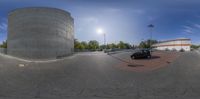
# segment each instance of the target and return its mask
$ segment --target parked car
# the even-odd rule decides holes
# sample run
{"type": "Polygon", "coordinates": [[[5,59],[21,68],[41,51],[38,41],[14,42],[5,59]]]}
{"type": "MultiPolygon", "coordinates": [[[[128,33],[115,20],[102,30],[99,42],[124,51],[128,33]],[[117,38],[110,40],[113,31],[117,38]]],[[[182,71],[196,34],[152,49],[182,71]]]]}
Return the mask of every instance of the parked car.
{"type": "Polygon", "coordinates": [[[180,48],[180,52],[184,52],[186,51],[182,48],[181,50],[180,48]]]}
{"type": "Polygon", "coordinates": [[[142,58],[151,58],[151,54],[150,50],[146,50],[142,49],[143,50],[139,50],[134,53],[131,55],[131,59],[142,58]]]}

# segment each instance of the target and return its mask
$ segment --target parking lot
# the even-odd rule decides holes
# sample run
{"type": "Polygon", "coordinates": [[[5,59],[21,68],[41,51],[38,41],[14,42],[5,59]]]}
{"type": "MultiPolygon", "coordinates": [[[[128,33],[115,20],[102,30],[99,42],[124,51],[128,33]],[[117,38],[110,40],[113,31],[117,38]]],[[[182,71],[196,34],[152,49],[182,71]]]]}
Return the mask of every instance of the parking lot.
{"type": "Polygon", "coordinates": [[[67,58],[55,61],[36,62],[30,61],[24,61],[13,58],[0,55],[0,98],[7,99],[67,99],[114,99],[128,99],[132,98],[137,99],[199,99],[200,87],[199,83],[200,81],[200,62],[197,60],[200,60],[200,56],[199,52],[185,52],[181,53],[171,52],[153,52],[153,59],[149,59],[131,60],[129,59],[131,52],[122,52],[110,55],[100,52],[96,52],[78,53],[72,56],[67,57],[67,58]],[[131,66],[127,66],[131,63],[131,66]],[[19,64],[25,64],[21,66],[19,64]]]}
{"type": "Polygon", "coordinates": [[[132,54],[131,52],[127,53],[120,53],[115,55],[113,54],[109,55],[112,56],[114,58],[120,60],[118,61],[122,61],[123,62],[116,66],[123,70],[129,71],[142,72],[146,72],[150,71],[164,67],[168,65],[177,59],[182,53],[178,52],[162,51],[154,51],[156,52],[152,52],[152,56],[151,58],[141,59],[131,59],[130,56],[132,54]]]}

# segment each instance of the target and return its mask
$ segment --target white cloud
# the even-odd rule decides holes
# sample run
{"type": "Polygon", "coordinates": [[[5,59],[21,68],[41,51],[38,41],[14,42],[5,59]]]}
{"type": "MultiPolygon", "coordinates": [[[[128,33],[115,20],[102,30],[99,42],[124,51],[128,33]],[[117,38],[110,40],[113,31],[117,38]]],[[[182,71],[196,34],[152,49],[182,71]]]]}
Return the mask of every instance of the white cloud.
{"type": "Polygon", "coordinates": [[[5,18],[1,18],[3,19],[0,19],[0,33],[2,33],[3,31],[3,33],[7,31],[7,20],[5,18]]]}
{"type": "Polygon", "coordinates": [[[183,26],[184,30],[183,28],[183,32],[188,33],[193,33],[194,29],[193,27],[189,26],[183,26]]]}
{"type": "Polygon", "coordinates": [[[199,30],[200,28],[200,24],[194,24],[194,27],[198,28],[199,30]]]}
{"type": "Polygon", "coordinates": [[[184,29],[183,31],[187,33],[193,33],[193,31],[188,29],[184,29]]]}
{"type": "Polygon", "coordinates": [[[121,10],[122,9],[114,8],[106,8],[105,11],[113,13],[120,12],[121,10]]]}
{"type": "Polygon", "coordinates": [[[0,26],[1,31],[2,30],[6,30],[7,28],[7,24],[5,23],[1,23],[0,26]]]}
{"type": "Polygon", "coordinates": [[[184,30],[183,28],[183,32],[188,33],[197,33],[198,32],[200,28],[200,24],[196,23],[191,23],[193,24],[189,26],[187,25],[183,26],[184,30]]]}
{"type": "Polygon", "coordinates": [[[98,23],[98,19],[94,17],[88,17],[84,19],[86,22],[91,23],[98,23]]]}
{"type": "Polygon", "coordinates": [[[153,16],[147,16],[147,17],[149,21],[153,21],[157,19],[157,17],[153,16]]]}
{"type": "Polygon", "coordinates": [[[120,13],[120,14],[128,12],[130,13],[139,14],[145,14],[145,10],[140,9],[136,9],[124,8],[118,9],[120,8],[105,8],[104,10],[105,12],[114,13],[120,13]]]}
{"type": "Polygon", "coordinates": [[[184,28],[188,30],[192,30],[193,28],[189,26],[183,26],[184,28]]]}
{"type": "Polygon", "coordinates": [[[145,11],[140,9],[136,9],[131,11],[134,13],[141,14],[145,14],[145,11]]]}

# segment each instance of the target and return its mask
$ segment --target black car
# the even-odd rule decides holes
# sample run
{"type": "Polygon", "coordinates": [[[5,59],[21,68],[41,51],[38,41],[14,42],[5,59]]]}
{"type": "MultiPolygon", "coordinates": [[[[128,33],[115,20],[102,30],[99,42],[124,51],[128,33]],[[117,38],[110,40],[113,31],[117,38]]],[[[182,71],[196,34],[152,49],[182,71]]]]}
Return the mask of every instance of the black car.
{"type": "Polygon", "coordinates": [[[131,55],[131,59],[142,58],[151,58],[151,54],[150,50],[139,50],[137,51],[131,55]]]}

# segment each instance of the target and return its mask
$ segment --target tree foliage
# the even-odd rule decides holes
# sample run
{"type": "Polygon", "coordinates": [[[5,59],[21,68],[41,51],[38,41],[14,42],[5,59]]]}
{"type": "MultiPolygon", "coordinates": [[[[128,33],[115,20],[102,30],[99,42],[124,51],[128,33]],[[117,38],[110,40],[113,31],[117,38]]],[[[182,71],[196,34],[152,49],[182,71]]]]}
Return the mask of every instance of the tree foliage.
{"type": "Polygon", "coordinates": [[[95,50],[99,48],[99,42],[95,40],[91,40],[90,42],[89,40],[88,47],[90,49],[95,50]]]}
{"type": "Polygon", "coordinates": [[[196,49],[200,48],[200,45],[191,45],[191,48],[196,49]]]}
{"type": "Polygon", "coordinates": [[[7,41],[8,40],[4,41],[3,42],[0,46],[0,48],[7,48],[7,41]]]}
{"type": "Polygon", "coordinates": [[[125,43],[122,41],[121,41],[117,44],[118,48],[122,49],[126,48],[125,43]]]}
{"type": "Polygon", "coordinates": [[[112,43],[107,45],[107,49],[119,48],[118,47],[116,44],[112,43]]]}
{"type": "Polygon", "coordinates": [[[86,41],[82,41],[81,44],[82,45],[84,49],[88,49],[88,43],[86,41]]]}
{"type": "Polygon", "coordinates": [[[99,42],[95,40],[92,40],[88,42],[84,41],[81,42],[76,39],[74,41],[74,48],[80,50],[93,50],[106,49],[104,48],[108,49],[112,49],[116,48],[121,49],[129,49],[133,47],[128,43],[124,43],[123,41],[118,42],[120,43],[114,44],[116,43],[112,43],[105,45],[99,45],[99,42]]]}
{"type": "Polygon", "coordinates": [[[148,39],[148,40],[140,42],[139,47],[142,48],[150,48],[151,45],[158,43],[158,41],[156,40],[152,40],[148,39]]]}

